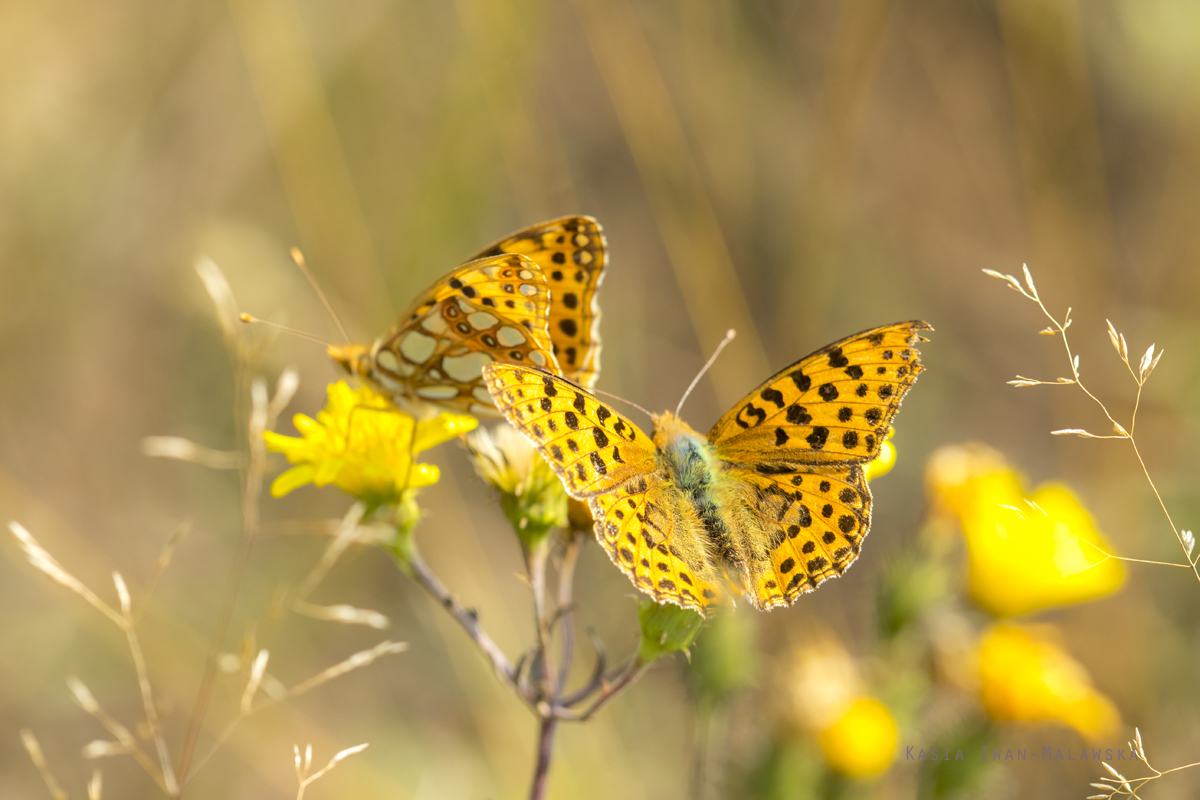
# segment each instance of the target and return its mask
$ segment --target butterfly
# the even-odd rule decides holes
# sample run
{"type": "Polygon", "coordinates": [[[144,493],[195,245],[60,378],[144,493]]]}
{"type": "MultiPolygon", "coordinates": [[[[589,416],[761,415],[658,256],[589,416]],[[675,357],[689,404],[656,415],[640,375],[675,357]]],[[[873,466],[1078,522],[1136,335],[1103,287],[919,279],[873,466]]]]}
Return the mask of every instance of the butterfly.
{"type": "Polygon", "coordinates": [[[611,559],[646,595],[708,615],[722,601],[724,576],[760,610],[784,606],[846,570],[858,556],[869,529],[872,499],[863,468],[877,457],[903,398],[922,369],[917,348],[928,323],[909,321],[865,331],[826,346],[775,374],[727,412],[704,438],[670,411],[654,416],[655,430],[650,436],[585,389],[543,370],[519,365],[489,364],[482,372],[499,411],[536,445],[574,499],[587,500],[595,522],[595,535],[611,559]]]}
{"type": "Polygon", "coordinates": [[[572,216],[546,222],[521,230],[491,245],[420,293],[385,334],[370,345],[329,346],[328,353],[348,373],[358,375],[399,406],[422,401],[453,411],[480,416],[496,416],[494,403],[482,380],[481,369],[491,363],[530,364],[590,387],[598,377],[600,344],[596,295],[607,259],[607,245],[599,223],[587,216],[572,216]]]}

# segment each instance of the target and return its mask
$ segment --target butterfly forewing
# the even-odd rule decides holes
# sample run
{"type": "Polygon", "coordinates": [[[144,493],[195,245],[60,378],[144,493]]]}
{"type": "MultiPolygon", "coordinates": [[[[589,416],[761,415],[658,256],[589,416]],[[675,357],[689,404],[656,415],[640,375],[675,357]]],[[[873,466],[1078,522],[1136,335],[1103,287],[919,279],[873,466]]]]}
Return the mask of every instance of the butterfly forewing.
{"type": "Polygon", "coordinates": [[[413,397],[468,414],[495,414],[494,407],[482,379],[482,366],[496,361],[526,363],[557,369],[547,331],[549,293],[541,268],[534,262],[520,255],[504,255],[475,260],[454,270],[416,298],[399,320],[372,348],[369,379],[394,394],[413,397]]]}
{"type": "Polygon", "coordinates": [[[577,499],[585,499],[612,490],[628,480],[648,475],[656,469],[654,443],[643,431],[581,387],[541,370],[507,364],[491,364],[482,371],[496,406],[506,419],[538,446],[543,456],[560,477],[568,493],[577,499]]]}
{"type": "Polygon", "coordinates": [[[767,534],[762,550],[748,567],[750,600],[760,609],[789,605],[800,595],[813,590],[824,581],[842,574],[857,557],[870,526],[871,494],[860,466],[826,469],[822,473],[779,467],[768,470],[744,471],[734,477],[753,487],[758,503],[754,511],[767,534]]]}
{"type": "Polygon", "coordinates": [[[918,332],[932,329],[925,322],[910,321],[865,331],[827,346],[780,371],[736,405],[711,430],[708,437],[724,460],[741,464],[776,463],[798,463],[814,465],[864,464],[876,458],[902,399],[922,369],[916,344],[923,339],[918,332]]]}
{"type": "Polygon", "coordinates": [[[563,377],[592,389],[598,375],[601,344],[598,327],[600,313],[596,303],[596,293],[603,279],[607,258],[606,241],[599,222],[588,216],[571,216],[550,221],[521,230],[484,249],[476,257],[508,253],[526,255],[541,266],[551,292],[549,332],[563,377]]]}

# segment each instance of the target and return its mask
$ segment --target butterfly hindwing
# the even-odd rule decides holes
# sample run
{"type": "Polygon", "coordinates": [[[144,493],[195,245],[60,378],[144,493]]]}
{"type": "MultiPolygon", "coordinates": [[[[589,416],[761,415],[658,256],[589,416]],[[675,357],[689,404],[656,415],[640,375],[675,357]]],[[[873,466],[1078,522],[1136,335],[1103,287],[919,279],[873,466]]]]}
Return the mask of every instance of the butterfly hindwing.
{"type": "Polygon", "coordinates": [[[722,417],[708,435],[723,460],[744,464],[783,462],[812,464],[865,464],[876,458],[902,399],[922,369],[916,344],[923,339],[918,332],[931,329],[925,322],[908,321],[866,331],[840,340],[794,363],[762,384],[722,417]]]}
{"type": "Polygon", "coordinates": [[[596,301],[597,291],[603,279],[607,258],[607,244],[601,227],[595,219],[585,216],[569,216],[535,225],[508,236],[480,252],[476,258],[504,253],[515,253],[527,256],[542,267],[550,290],[549,333],[563,376],[585,388],[592,388],[598,376],[601,344],[598,328],[600,314],[596,301]]]}
{"type": "Polygon", "coordinates": [[[647,434],[581,387],[542,370],[508,364],[491,364],[484,368],[483,374],[496,406],[510,423],[537,445],[542,455],[560,477],[569,495],[577,499],[587,499],[615,488],[630,479],[646,476],[656,469],[654,444],[647,434]]]}
{"type": "Polygon", "coordinates": [[[493,362],[526,363],[557,370],[548,334],[549,294],[542,268],[526,257],[513,254],[477,259],[454,270],[418,296],[393,327],[372,347],[368,378],[391,393],[414,397],[457,411],[479,415],[496,414],[481,375],[482,367],[493,362]]]}
{"type": "Polygon", "coordinates": [[[597,539],[615,565],[627,575],[636,587],[660,603],[668,602],[706,614],[715,608],[719,598],[718,577],[710,564],[689,564],[676,544],[681,536],[691,536],[692,532],[678,529],[667,509],[672,505],[671,491],[678,491],[665,480],[662,473],[655,473],[626,481],[612,491],[594,496],[588,502],[594,519],[597,539]]]}
{"type": "Polygon", "coordinates": [[[766,535],[761,548],[747,564],[748,595],[754,605],[761,609],[790,605],[802,594],[813,590],[824,581],[841,575],[857,557],[870,526],[871,494],[861,466],[839,467],[816,472],[804,467],[791,468],[777,465],[767,470],[744,471],[730,476],[751,486],[758,500],[754,513],[766,535]]]}

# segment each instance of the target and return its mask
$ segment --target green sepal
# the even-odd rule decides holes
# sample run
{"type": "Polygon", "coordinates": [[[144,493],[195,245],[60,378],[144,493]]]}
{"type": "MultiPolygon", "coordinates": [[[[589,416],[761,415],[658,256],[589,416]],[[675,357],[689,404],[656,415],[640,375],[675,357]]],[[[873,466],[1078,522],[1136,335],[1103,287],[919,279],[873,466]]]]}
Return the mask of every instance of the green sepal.
{"type": "Polygon", "coordinates": [[[637,660],[646,665],[669,653],[682,651],[686,653],[701,629],[704,619],[699,613],[670,604],[659,604],[648,598],[640,598],[638,612],[639,624],[642,634],[637,660]]]}

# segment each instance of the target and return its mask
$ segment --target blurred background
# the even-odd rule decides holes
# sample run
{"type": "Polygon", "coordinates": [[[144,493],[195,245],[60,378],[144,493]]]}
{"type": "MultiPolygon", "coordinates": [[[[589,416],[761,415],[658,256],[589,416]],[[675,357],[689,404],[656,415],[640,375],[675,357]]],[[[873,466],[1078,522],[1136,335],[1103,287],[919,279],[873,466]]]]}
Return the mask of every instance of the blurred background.
{"type": "MultiPolygon", "coordinates": [[[[371,341],[416,292],[494,239],[542,219],[585,212],[603,223],[612,255],[602,294],[603,388],[653,409],[671,408],[728,327],[739,335],[690,400],[684,416],[701,432],[769,373],[851,332],[915,317],[933,324],[923,374],[896,421],[897,468],[875,482],[874,529],[856,567],[788,609],[760,615],[745,607],[702,637],[696,664],[730,659],[710,685],[684,658],[666,659],[588,725],[564,725],[551,781],[552,798],[1082,796],[1103,771],[1093,762],[1031,760],[972,766],[968,794],[905,757],[905,747],[1050,749],[1083,747],[1079,726],[995,721],[937,665],[947,639],[967,650],[988,622],[968,594],[962,536],[932,511],[924,476],[929,456],[945,444],[986,442],[1029,482],[1066,482],[1116,554],[1177,562],[1183,557],[1127,443],[1049,436],[1053,428],[1109,429],[1098,409],[1073,387],[1009,388],[1015,373],[1051,380],[1067,372],[1066,357],[1035,306],[980,271],[1030,269],[1051,311],[1072,313],[1082,373],[1120,421],[1128,420],[1136,387],[1108,343],[1106,317],[1124,333],[1136,359],[1152,341],[1167,352],[1142,397],[1137,442],[1178,525],[1200,527],[1200,223],[1200,6],[1181,0],[634,2],[630,0],[462,0],[439,2],[231,0],[227,3],[51,0],[0,5],[0,517],[19,520],[72,572],[109,599],[113,569],[141,588],[173,530],[192,521],[140,627],[171,746],[178,752],[240,532],[238,473],[143,457],[143,437],[174,434],[222,450],[241,442],[234,371],[194,261],[208,255],[225,271],[241,309],[334,340],[337,331],[287,255],[298,245],[356,339],[371,341]],[[896,758],[875,778],[834,778],[804,717],[804,648],[823,642],[835,653],[815,675],[846,676],[850,663],[871,696],[883,697],[898,725],[896,758]],[[887,630],[889,586],[934,567],[945,585],[927,605],[965,625],[960,636],[926,621],[901,656],[887,630]]],[[[245,723],[188,790],[192,797],[295,797],[292,744],[313,742],[317,763],[360,741],[372,746],[310,789],[310,797],[507,798],[526,794],[536,723],[497,683],[460,631],[375,548],[352,548],[313,599],[376,609],[392,619],[386,633],[292,616],[262,635],[277,677],[291,685],[388,636],[411,648],[245,723]]],[[[48,797],[16,734],[31,728],[71,797],[81,797],[93,767],[79,752],[105,732],[71,700],[64,680],[79,675],[112,713],[132,725],[140,703],[124,637],[87,605],[31,567],[11,538],[0,550],[0,795],[48,797]]],[[[1159,770],[1200,759],[1200,585],[1184,570],[1136,564],[1092,603],[1052,605],[1023,620],[1048,625],[1122,719],[1094,746],[1123,747],[1137,725],[1159,770]]],[[[518,543],[458,445],[430,452],[444,479],[423,493],[419,541],[434,568],[512,656],[533,640],[518,543]]],[[[313,522],[341,517],[350,501],[337,490],[308,488],[267,500],[227,648],[267,613],[277,588],[300,581],[326,546],[313,522]]],[[[579,562],[577,616],[619,657],[637,646],[634,590],[596,545],[579,562]]],[[[260,369],[270,380],[295,364],[302,388],[288,411],[315,414],[336,371],[318,344],[283,336],[260,369]]],[[[106,798],[162,796],[128,758],[103,762],[106,798]]],[[[227,723],[244,678],[222,679],[201,743],[227,723]]],[[[1147,789],[1154,798],[1195,797],[1200,778],[1187,772],[1147,789]]]]}

